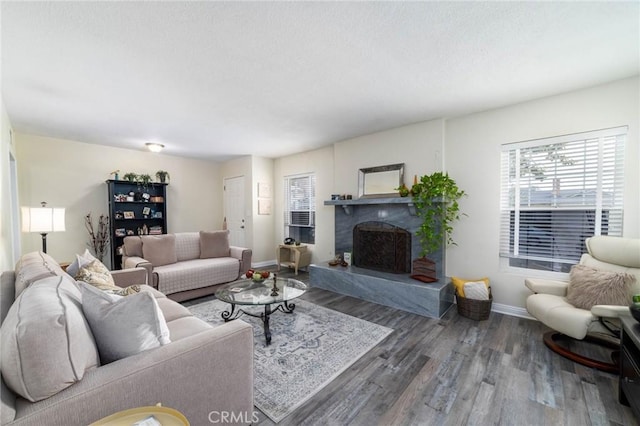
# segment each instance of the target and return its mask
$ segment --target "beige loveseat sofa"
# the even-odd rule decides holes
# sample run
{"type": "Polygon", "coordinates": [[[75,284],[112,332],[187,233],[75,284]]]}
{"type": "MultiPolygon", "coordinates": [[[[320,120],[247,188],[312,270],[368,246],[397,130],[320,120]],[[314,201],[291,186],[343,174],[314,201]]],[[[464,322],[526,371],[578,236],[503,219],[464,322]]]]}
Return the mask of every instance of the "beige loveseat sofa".
{"type": "MultiPolygon", "coordinates": [[[[87,425],[121,410],[161,403],[182,412],[193,425],[210,424],[209,418],[217,419],[220,412],[234,412],[236,421],[251,421],[253,410],[253,335],[251,326],[240,320],[214,327],[192,316],[186,308],[146,285],[142,286],[142,292],[123,299],[139,296],[147,299],[162,312],[171,342],[106,364],[102,362],[94,327],[85,318],[87,296],[81,288],[87,285],[75,281],[49,256],[39,251],[22,256],[15,271],[2,272],[0,279],[2,343],[1,425],[87,425]]],[[[112,272],[117,285],[126,286],[144,281],[147,275],[143,268],[112,272]]],[[[128,325],[134,329],[137,322],[130,320],[128,325]]]]}
{"type": "Polygon", "coordinates": [[[225,230],[208,232],[187,232],[171,234],[138,236],[129,236],[124,239],[122,265],[123,269],[141,267],[147,270],[148,284],[157,289],[173,300],[182,301],[212,294],[216,291],[216,286],[236,280],[251,266],[252,251],[248,248],[229,245],[229,232],[225,230]]]}

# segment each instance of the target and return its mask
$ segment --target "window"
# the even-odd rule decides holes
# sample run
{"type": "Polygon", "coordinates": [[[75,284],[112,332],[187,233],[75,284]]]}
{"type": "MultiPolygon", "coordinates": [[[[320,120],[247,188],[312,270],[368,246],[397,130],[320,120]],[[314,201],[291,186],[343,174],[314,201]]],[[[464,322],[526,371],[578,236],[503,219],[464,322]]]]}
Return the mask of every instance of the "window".
{"type": "Polygon", "coordinates": [[[572,265],[576,264],[585,250],[584,239],[594,235],[622,236],[623,200],[623,172],[624,146],[627,128],[623,127],[503,145],[501,160],[501,219],[500,256],[509,259],[509,266],[558,272],[568,272],[572,265]]]}
{"type": "Polygon", "coordinates": [[[284,216],[285,237],[294,238],[297,242],[315,244],[315,176],[311,174],[285,177],[285,207],[284,216]]]}

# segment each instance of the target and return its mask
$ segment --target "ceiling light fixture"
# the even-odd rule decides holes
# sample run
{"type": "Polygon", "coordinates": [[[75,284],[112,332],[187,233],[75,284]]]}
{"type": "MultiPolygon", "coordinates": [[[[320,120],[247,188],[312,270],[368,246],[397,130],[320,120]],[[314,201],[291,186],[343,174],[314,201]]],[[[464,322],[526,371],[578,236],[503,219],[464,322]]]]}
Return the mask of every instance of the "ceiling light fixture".
{"type": "Polygon", "coordinates": [[[163,144],[155,143],[146,143],[147,148],[152,152],[156,153],[161,151],[164,147],[164,145],[163,144]]]}

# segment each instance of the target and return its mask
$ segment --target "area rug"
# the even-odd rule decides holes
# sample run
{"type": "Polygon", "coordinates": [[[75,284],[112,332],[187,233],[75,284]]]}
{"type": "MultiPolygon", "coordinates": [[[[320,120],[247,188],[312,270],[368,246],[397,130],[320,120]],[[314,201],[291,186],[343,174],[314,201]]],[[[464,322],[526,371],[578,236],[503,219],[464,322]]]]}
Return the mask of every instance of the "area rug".
{"type": "MultiPolygon", "coordinates": [[[[293,314],[277,312],[270,316],[270,327],[272,334],[271,344],[266,347],[262,323],[260,319],[244,315],[240,318],[254,326],[254,404],[268,417],[276,423],[283,419],[313,396],[392,332],[392,329],[363,320],[301,300],[294,300],[296,307],[293,314]]],[[[196,317],[215,325],[223,323],[221,312],[231,306],[217,299],[187,306],[196,317]]],[[[248,307],[251,312],[258,313],[264,309],[259,307],[248,307]]]]}

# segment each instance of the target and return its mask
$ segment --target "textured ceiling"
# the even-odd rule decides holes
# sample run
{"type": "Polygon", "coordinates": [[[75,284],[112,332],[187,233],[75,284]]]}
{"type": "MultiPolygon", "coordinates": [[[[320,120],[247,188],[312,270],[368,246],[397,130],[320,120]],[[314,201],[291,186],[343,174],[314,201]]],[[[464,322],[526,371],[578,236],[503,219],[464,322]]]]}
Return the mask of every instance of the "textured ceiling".
{"type": "Polygon", "coordinates": [[[2,97],[15,131],[141,150],[146,141],[165,143],[167,154],[222,160],[246,154],[275,157],[313,149],[355,136],[435,118],[451,117],[556,94],[632,76],[640,72],[640,6],[638,2],[131,2],[1,2],[2,97]]]}

